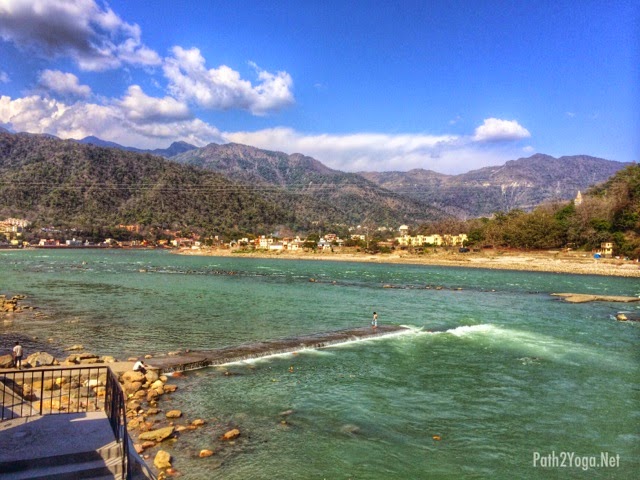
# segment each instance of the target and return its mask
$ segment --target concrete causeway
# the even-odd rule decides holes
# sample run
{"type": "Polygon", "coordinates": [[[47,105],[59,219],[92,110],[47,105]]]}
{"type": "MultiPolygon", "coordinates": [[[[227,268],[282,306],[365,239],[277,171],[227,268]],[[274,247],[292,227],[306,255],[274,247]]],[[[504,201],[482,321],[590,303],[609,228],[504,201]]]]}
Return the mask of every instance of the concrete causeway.
{"type": "Polygon", "coordinates": [[[341,330],[245,344],[208,351],[183,352],[178,355],[155,357],[146,361],[151,367],[157,369],[162,373],[168,373],[192,370],[212,366],[228,364],[280,354],[295,352],[306,349],[317,349],[348,342],[401,334],[409,332],[410,328],[394,325],[380,325],[376,328],[370,327],[361,327],[341,330]]]}

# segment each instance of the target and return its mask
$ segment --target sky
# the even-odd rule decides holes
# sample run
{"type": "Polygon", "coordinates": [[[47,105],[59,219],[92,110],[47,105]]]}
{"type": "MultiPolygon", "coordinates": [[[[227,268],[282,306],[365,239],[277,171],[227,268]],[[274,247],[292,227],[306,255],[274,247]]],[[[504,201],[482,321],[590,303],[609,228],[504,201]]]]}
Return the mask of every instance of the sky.
{"type": "Polygon", "coordinates": [[[405,171],[419,167],[451,175],[540,153],[556,156],[584,154],[620,161],[640,161],[640,3],[635,0],[545,0],[527,1],[489,0],[253,1],[233,0],[0,0],[0,126],[15,132],[45,133],[78,140],[90,135],[137,148],[165,148],[177,140],[197,145],[234,142],[287,153],[304,153],[342,171],[405,171]]]}

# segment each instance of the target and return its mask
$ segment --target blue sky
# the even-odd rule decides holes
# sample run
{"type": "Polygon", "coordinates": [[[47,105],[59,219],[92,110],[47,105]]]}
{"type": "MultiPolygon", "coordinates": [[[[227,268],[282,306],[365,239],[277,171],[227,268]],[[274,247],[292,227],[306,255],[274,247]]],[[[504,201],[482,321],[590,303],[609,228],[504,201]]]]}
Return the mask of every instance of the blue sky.
{"type": "Polygon", "coordinates": [[[53,134],[63,138],[80,138],[90,135],[140,148],[162,148],[179,139],[200,146],[233,141],[279,151],[309,154],[331,167],[348,171],[430,169],[443,173],[458,173],[541,152],[555,156],[585,154],[621,161],[640,160],[640,4],[631,0],[532,1],[282,1],[114,0],[0,0],[0,125],[11,130],[53,134]]]}

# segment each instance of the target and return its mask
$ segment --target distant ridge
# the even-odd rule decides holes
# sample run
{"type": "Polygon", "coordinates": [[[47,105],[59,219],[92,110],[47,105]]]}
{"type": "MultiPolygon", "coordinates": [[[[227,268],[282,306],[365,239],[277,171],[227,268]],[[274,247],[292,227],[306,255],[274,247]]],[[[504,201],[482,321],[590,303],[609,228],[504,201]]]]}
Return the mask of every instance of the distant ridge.
{"type": "Polygon", "coordinates": [[[148,153],[168,158],[172,156],[192,150],[197,148],[197,147],[186,142],[180,141],[172,143],[168,148],[162,149],[140,149],[133,147],[124,146],[114,142],[103,140],[94,136],[88,136],[80,140],[75,140],[79,143],[84,144],[89,144],[101,147],[110,148],[116,148],[122,150],[140,153],[148,153]]]}
{"type": "Polygon", "coordinates": [[[541,203],[574,198],[579,190],[584,191],[591,186],[604,182],[617,172],[631,164],[602,159],[585,155],[565,156],[558,158],[542,154],[536,154],[530,157],[507,161],[505,165],[488,167],[457,175],[446,175],[427,170],[417,169],[406,172],[361,172],[362,176],[391,191],[425,201],[446,211],[460,218],[470,218],[490,215],[497,211],[508,211],[514,209],[530,210],[541,203]]]}

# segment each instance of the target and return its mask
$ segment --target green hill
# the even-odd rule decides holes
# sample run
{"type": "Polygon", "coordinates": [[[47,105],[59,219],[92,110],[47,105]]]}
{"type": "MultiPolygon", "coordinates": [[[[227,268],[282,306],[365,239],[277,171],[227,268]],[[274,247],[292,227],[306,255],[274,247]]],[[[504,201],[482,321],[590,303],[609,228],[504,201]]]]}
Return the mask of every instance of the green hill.
{"type": "Polygon", "coordinates": [[[366,222],[397,227],[401,223],[413,224],[447,217],[442,211],[428,203],[392,192],[356,174],[331,169],[315,159],[301,154],[288,154],[260,149],[245,145],[231,143],[222,145],[212,144],[170,158],[177,162],[200,167],[223,174],[227,177],[240,183],[260,186],[266,189],[278,188],[297,196],[297,206],[310,214],[319,207],[331,214],[326,217],[334,219],[334,223],[356,224],[366,222]]]}
{"type": "MultiPolygon", "coordinates": [[[[269,233],[278,226],[286,226],[298,230],[312,230],[319,226],[358,224],[367,221],[376,224],[391,224],[437,218],[437,213],[413,201],[404,202],[402,197],[384,190],[361,178],[353,179],[349,174],[333,171],[328,176],[302,168],[290,177],[291,182],[269,183],[256,177],[238,177],[234,180],[203,166],[182,164],[153,155],[63,140],[49,136],[0,132],[0,218],[19,217],[28,219],[37,227],[58,226],[68,230],[74,229],[96,238],[105,234],[120,224],[140,224],[151,229],[191,230],[206,234],[269,233]]],[[[255,167],[265,169],[266,163],[255,167]]]]}
{"type": "Polygon", "coordinates": [[[174,229],[194,229],[223,233],[236,230],[249,231],[271,225],[291,222],[293,215],[267,196],[260,196],[231,182],[220,174],[174,163],[160,157],[62,140],[52,137],[1,132],[0,140],[0,217],[24,217],[40,226],[56,225],[88,232],[121,224],[139,223],[145,225],[174,229]]]}

